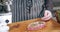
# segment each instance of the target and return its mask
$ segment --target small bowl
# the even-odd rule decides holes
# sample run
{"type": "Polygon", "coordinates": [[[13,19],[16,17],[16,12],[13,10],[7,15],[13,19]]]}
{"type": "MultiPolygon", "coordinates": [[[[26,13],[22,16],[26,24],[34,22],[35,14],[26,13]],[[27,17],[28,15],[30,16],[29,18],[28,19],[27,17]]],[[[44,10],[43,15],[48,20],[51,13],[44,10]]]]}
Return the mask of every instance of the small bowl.
{"type": "Polygon", "coordinates": [[[45,22],[41,22],[43,21],[39,22],[35,22],[28,25],[28,30],[36,30],[41,29],[45,27],[45,22]]]}

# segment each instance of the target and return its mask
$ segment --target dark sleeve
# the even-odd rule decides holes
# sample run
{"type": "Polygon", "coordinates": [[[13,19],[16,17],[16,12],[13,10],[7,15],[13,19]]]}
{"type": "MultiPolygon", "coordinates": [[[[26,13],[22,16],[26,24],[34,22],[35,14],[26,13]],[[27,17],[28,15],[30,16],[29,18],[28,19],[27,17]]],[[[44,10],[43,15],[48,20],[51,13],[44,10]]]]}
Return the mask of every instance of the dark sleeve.
{"type": "Polygon", "coordinates": [[[53,9],[53,1],[51,0],[45,0],[46,11],[47,10],[48,10],[52,11],[53,9]]]}

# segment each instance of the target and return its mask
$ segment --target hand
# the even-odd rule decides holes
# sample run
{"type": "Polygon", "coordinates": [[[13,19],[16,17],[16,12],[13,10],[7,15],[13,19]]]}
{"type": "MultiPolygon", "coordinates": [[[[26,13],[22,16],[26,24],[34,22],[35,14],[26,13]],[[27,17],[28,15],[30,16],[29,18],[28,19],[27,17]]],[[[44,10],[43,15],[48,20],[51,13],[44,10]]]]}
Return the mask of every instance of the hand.
{"type": "Polygon", "coordinates": [[[45,10],[44,17],[41,18],[41,19],[46,21],[47,20],[48,20],[52,18],[52,14],[49,10],[45,10]]]}

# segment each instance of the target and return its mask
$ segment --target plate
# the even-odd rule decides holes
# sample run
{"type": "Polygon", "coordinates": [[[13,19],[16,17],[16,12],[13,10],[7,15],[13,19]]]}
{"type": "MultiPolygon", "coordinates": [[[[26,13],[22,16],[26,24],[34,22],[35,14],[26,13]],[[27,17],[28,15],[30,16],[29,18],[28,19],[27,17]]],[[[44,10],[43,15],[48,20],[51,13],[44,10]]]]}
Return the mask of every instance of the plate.
{"type": "Polygon", "coordinates": [[[41,21],[37,21],[39,22],[34,22],[29,24],[27,28],[29,29],[27,30],[36,30],[41,29],[45,27],[45,22],[41,21]]]}

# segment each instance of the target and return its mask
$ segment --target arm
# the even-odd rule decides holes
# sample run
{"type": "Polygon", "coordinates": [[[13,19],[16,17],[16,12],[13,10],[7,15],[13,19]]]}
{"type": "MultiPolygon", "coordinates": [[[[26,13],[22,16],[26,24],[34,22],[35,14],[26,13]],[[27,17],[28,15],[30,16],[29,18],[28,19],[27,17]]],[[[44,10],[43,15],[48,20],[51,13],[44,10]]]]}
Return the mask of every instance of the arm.
{"type": "Polygon", "coordinates": [[[53,5],[52,0],[45,0],[45,4],[44,2],[45,6],[45,8],[44,17],[40,18],[43,20],[50,20],[48,19],[52,18],[52,13],[51,13],[53,10],[53,5]]]}
{"type": "Polygon", "coordinates": [[[50,10],[51,12],[53,9],[53,4],[52,0],[45,0],[45,6],[46,10],[50,10]]]}

